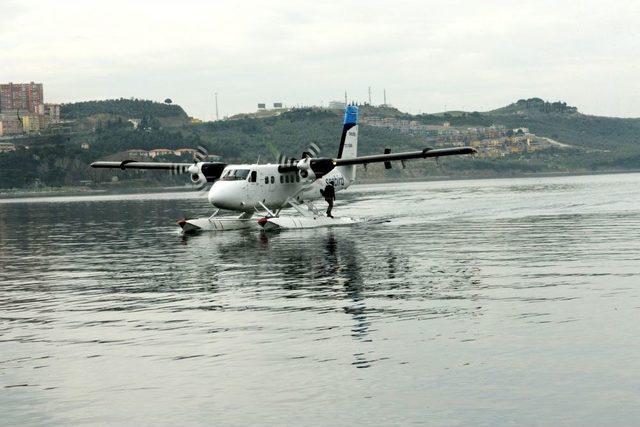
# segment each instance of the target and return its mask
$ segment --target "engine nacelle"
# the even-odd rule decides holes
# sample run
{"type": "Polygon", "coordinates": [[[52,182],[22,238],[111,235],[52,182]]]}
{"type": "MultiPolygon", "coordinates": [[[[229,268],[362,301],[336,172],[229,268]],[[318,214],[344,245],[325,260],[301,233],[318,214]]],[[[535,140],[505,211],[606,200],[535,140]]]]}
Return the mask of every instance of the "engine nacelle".
{"type": "Polygon", "coordinates": [[[204,175],[200,173],[195,173],[197,174],[191,174],[190,178],[191,178],[192,183],[197,183],[206,182],[206,177],[204,177],[204,175]]]}
{"type": "Polygon", "coordinates": [[[188,168],[188,172],[190,175],[191,182],[194,184],[201,184],[206,183],[206,178],[202,172],[201,168],[202,164],[203,163],[196,163],[198,164],[194,164],[188,168]]]}
{"type": "Polygon", "coordinates": [[[316,179],[321,178],[330,172],[335,168],[335,164],[333,160],[329,158],[314,158],[309,160],[309,165],[314,174],[316,179]]]}
{"type": "Polygon", "coordinates": [[[312,181],[316,179],[316,175],[313,170],[311,166],[309,157],[305,157],[299,161],[296,165],[299,174],[302,179],[306,181],[312,181]]]}
{"type": "Polygon", "coordinates": [[[221,175],[227,164],[219,162],[198,162],[188,167],[187,171],[190,175],[191,181],[195,184],[208,183],[215,182],[221,175]]]}
{"type": "Polygon", "coordinates": [[[296,162],[291,162],[293,163],[278,166],[278,171],[281,173],[297,172],[302,179],[308,182],[321,178],[335,168],[335,164],[333,160],[329,158],[311,158],[307,157],[296,162]]]}

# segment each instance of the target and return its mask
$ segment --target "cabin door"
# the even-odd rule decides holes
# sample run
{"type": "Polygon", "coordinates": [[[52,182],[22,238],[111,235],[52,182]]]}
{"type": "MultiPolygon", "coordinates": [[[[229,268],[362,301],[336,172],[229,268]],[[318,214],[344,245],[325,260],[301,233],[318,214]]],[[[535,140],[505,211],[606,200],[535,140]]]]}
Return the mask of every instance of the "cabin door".
{"type": "Polygon", "coordinates": [[[247,192],[246,196],[249,204],[254,205],[253,201],[262,200],[261,194],[264,190],[264,181],[261,182],[258,178],[258,174],[256,170],[251,170],[248,177],[247,182],[246,190],[247,192]]]}

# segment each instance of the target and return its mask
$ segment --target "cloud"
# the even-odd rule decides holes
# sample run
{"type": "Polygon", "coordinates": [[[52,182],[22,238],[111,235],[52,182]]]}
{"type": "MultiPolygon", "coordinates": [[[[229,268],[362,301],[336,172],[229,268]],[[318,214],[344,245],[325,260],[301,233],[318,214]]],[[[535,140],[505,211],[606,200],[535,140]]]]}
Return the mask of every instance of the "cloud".
{"type": "Polygon", "coordinates": [[[640,90],[637,81],[640,7],[633,1],[618,1],[615,8],[597,1],[561,3],[546,0],[481,2],[468,0],[435,1],[325,1],[321,2],[269,1],[147,1],[33,1],[25,3],[8,2],[0,38],[3,80],[44,82],[48,99],[62,101],[122,96],[161,99],[170,96],[196,116],[208,118],[213,116],[212,92],[219,92],[221,108],[227,114],[254,109],[257,102],[282,101],[289,104],[315,104],[341,98],[345,88],[356,99],[364,100],[370,84],[379,103],[382,88],[387,88],[389,99],[400,108],[416,112],[441,110],[443,106],[479,110],[494,108],[526,95],[565,100],[587,112],[640,117],[636,100],[640,90]]]}

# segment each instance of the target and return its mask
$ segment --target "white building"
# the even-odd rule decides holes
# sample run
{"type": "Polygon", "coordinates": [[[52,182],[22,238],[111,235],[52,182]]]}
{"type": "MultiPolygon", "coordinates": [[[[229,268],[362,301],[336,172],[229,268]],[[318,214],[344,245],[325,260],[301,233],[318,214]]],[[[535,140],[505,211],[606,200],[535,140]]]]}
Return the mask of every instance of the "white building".
{"type": "Polygon", "coordinates": [[[149,156],[152,158],[159,156],[171,155],[175,155],[174,150],[166,149],[161,149],[163,148],[159,149],[154,149],[149,151],[149,156]]]}
{"type": "Polygon", "coordinates": [[[0,153],[4,153],[16,151],[16,147],[15,144],[11,143],[0,143],[0,153]]]}
{"type": "Polygon", "coordinates": [[[132,150],[127,150],[127,152],[128,156],[133,157],[149,157],[149,152],[145,150],[137,149],[130,149],[132,150]]]}

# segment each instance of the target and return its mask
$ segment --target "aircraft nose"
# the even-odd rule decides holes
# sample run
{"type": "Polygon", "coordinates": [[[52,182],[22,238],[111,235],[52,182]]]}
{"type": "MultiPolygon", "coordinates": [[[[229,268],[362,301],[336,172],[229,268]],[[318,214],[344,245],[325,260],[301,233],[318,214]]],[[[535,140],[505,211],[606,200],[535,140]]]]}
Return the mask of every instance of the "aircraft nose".
{"type": "Polygon", "coordinates": [[[216,183],[211,187],[208,196],[209,203],[216,207],[221,208],[233,208],[234,202],[234,193],[231,188],[226,188],[216,183]]]}
{"type": "Polygon", "coordinates": [[[208,195],[208,199],[209,203],[215,206],[217,206],[216,201],[221,199],[221,193],[219,189],[219,185],[218,187],[216,182],[210,189],[208,195]]]}

